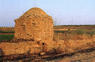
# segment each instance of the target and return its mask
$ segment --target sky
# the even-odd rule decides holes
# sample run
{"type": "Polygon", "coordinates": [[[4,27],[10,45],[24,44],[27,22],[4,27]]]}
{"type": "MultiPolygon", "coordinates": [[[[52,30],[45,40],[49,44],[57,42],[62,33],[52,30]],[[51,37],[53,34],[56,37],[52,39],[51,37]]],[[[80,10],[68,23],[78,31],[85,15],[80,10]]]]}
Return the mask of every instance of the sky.
{"type": "Polygon", "coordinates": [[[38,7],[42,9],[48,14],[53,17],[54,23],[56,25],[90,25],[88,24],[93,25],[95,25],[95,0],[0,0],[0,26],[6,27],[6,26],[10,27],[14,27],[15,25],[15,24],[14,20],[20,17],[24,13],[28,10],[33,7],[38,7]]]}

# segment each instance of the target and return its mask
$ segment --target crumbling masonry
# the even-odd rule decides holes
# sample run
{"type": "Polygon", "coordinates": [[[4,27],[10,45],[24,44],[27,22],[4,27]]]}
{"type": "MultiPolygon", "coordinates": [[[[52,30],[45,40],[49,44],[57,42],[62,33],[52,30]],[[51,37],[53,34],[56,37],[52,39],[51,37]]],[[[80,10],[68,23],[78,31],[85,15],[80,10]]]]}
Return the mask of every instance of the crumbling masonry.
{"type": "Polygon", "coordinates": [[[24,39],[29,40],[40,41],[44,42],[48,40],[49,41],[53,40],[53,22],[52,17],[47,15],[44,11],[39,8],[33,8],[29,10],[25,13],[23,14],[25,15],[23,15],[19,18],[15,20],[15,39],[24,39]]]}
{"type": "Polygon", "coordinates": [[[19,18],[15,20],[15,35],[13,40],[10,41],[12,42],[0,42],[0,58],[3,57],[7,58],[6,57],[9,59],[9,57],[11,57],[10,60],[13,56],[13,60],[16,55],[19,57],[21,57],[17,55],[24,54],[28,54],[28,55],[32,54],[30,55],[34,54],[38,54],[40,53],[42,55],[54,53],[55,55],[55,53],[60,55],[62,52],[62,55],[65,54],[77,52],[81,50],[87,49],[89,48],[93,48],[91,47],[95,48],[95,37],[91,39],[83,40],[58,40],[54,41],[53,38],[53,22],[52,17],[47,15],[44,11],[39,8],[32,8],[19,18]]]}
{"type": "Polygon", "coordinates": [[[5,56],[6,55],[10,55],[19,54],[24,54],[28,53],[32,54],[36,53],[45,52],[52,50],[54,48],[53,37],[53,22],[52,17],[47,15],[44,11],[39,8],[32,8],[25,13],[19,18],[15,20],[15,31],[14,38],[15,39],[11,40],[11,44],[10,42],[5,42],[7,43],[4,42],[0,43],[0,47],[3,51],[5,56]],[[6,45],[8,46],[5,46],[6,45]]]}

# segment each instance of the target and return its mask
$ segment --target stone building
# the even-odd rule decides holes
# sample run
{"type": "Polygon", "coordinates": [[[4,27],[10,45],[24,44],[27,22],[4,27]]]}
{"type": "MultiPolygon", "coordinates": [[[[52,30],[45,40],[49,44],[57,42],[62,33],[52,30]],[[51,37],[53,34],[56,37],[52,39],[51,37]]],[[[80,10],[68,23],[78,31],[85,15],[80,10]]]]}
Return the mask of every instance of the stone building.
{"type": "Polygon", "coordinates": [[[42,9],[38,8],[34,7],[36,8],[32,8],[25,13],[19,18],[15,20],[15,34],[14,38],[17,39],[24,39],[28,40],[41,41],[43,42],[47,40],[49,41],[50,39],[50,41],[53,40],[53,22],[52,17],[45,13],[42,9]]]}

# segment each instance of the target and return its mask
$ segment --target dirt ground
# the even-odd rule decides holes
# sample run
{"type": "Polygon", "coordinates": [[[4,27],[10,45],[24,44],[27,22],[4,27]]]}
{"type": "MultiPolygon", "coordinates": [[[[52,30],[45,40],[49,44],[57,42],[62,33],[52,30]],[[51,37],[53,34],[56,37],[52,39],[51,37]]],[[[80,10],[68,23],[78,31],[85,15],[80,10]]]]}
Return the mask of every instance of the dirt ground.
{"type": "Polygon", "coordinates": [[[0,35],[13,35],[15,33],[0,33],[0,35]]]}
{"type": "Polygon", "coordinates": [[[67,56],[63,58],[58,59],[49,61],[45,61],[48,62],[95,62],[95,50],[88,52],[79,52],[71,56],[67,56]]]}

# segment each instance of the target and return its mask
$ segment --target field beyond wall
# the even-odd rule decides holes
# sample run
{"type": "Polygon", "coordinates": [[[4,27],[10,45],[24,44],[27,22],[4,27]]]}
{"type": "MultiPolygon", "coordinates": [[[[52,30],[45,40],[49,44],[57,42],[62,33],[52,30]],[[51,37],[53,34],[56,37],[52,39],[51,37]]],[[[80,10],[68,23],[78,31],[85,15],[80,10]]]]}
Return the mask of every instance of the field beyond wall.
{"type": "MultiPolygon", "coordinates": [[[[54,40],[65,40],[69,39],[74,40],[79,40],[77,39],[81,40],[79,39],[83,40],[85,38],[86,39],[87,38],[91,38],[95,36],[95,25],[57,25],[59,26],[54,26],[54,40]]],[[[14,27],[0,27],[0,40],[11,40],[14,36],[14,27]]]]}

